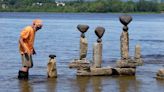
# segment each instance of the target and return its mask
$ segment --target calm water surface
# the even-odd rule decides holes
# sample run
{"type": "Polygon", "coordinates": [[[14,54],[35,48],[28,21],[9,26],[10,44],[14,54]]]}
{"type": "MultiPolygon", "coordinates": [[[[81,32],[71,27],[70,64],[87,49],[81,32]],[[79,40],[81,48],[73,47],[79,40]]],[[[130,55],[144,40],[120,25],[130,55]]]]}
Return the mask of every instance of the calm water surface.
{"type": "Polygon", "coordinates": [[[136,76],[128,77],[130,76],[125,76],[117,77],[119,76],[103,77],[76,77],[76,70],[72,70],[68,68],[69,62],[73,59],[78,58],[79,52],[79,42],[80,32],[75,28],[79,24],[88,24],[90,27],[86,34],[89,44],[88,56],[87,57],[90,61],[92,58],[92,46],[94,42],[96,42],[97,37],[95,35],[94,31],[97,26],[101,26],[105,27],[106,31],[103,37],[103,66],[112,66],[115,62],[115,60],[120,58],[120,44],[119,40],[123,25],[120,23],[118,17],[122,14],[88,14],[82,13],[78,14],[46,13],[0,13],[0,66],[0,92],[156,92],[164,92],[164,80],[157,80],[154,78],[156,73],[159,68],[164,68],[164,14],[131,14],[133,21],[129,24],[130,46],[130,55],[133,56],[134,54],[134,48],[137,43],[141,44],[142,48],[142,56],[145,61],[144,65],[137,68],[137,72],[136,76]],[[34,61],[34,67],[30,71],[30,79],[27,81],[19,81],[17,78],[17,73],[21,65],[20,57],[18,49],[18,41],[20,32],[25,26],[30,25],[33,19],[40,18],[44,21],[43,29],[37,32],[36,36],[35,45],[37,55],[33,57],[34,61]],[[46,68],[49,54],[57,54],[58,79],[47,79],[46,68]]]}

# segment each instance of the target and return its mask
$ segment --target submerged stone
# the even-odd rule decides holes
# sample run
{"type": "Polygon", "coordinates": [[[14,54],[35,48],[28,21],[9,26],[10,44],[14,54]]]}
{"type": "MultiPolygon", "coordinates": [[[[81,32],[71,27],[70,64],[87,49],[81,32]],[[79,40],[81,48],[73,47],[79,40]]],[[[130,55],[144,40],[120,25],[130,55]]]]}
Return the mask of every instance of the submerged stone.
{"type": "Polygon", "coordinates": [[[157,75],[157,78],[164,79],[164,69],[160,69],[160,71],[159,69],[156,75],[157,75]]]}

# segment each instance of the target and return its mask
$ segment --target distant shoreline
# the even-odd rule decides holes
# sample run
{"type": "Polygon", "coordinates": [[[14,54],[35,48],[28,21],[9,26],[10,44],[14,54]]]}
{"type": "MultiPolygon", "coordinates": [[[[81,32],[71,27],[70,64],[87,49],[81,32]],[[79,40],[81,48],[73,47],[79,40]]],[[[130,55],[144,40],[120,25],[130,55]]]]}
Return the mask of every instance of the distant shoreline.
{"type": "Polygon", "coordinates": [[[0,13],[64,13],[68,14],[67,13],[74,14],[78,13],[76,14],[95,14],[93,13],[98,14],[164,14],[164,12],[129,12],[125,13],[121,12],[104,12],[106,13],[98,12],[54,12],[40,11],[34,11],[36,12],[30,11],[31,12],[27,11],[0,11],[0,13]]]}
{"type": "Polygon", "coordinates": [[[146,1],[142,0],[138,2],[129,1],[127,2],[123,2],[119,0],[99,0],[92,2],[79,2],[81,1],[74,2],[56,3],[57,2],[46,1],[44,0],[44,2],[36,2],[35,0],[31,0],[31,2],[29,2],[25,0],[19,0],[21,1],[16,0],[12,0],[12,2],[8,1],[0,3],[0,12],[45,12],[62,13],[127,13],[134,14],[145,14],[160,13],[164,11],[164,3],[158,3],[150,1],[146,1]]]}

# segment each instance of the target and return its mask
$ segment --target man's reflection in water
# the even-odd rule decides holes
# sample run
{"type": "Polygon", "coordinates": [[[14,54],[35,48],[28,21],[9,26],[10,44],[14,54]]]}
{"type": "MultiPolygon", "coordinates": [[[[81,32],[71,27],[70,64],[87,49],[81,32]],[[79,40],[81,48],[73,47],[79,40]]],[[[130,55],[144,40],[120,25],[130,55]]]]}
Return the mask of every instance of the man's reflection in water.
{"type": "Polygon", "coordinates": [[[116,79],[116,80],[119,86],[119,90],[121,90],[118,92],[139,92],[139,88],[140,82],[136,80],[136,77],[134,76],[121,76],[116,79]]]}
{"type": "Polygon", "coordinates": [[[56,89],[57,82],[57,78],[48,78],[47,81],[47,89],[46,87],[47,91],[48,92],[57,92],[56,89]]]}
{"type": "Polygon", "coordinates": [[[21,92],[33,92],[33,87],[32,89],[31,85],[28,80],[19,80],[19,85],[20,89],[19,87],[20,91],[21,92]]]}
{"type": "Polygon", "coordinates": [[[89,83],[90,77],[88,77],[80,76],[82,77],[78,76],[76,77],[77,81],[77,84],[79,88],[79,92],[87,92],[87,88],[89,83]]]}
{"type": "Polygon", "coordinates": [[[102,81],[101,76],[96,76],[98,77],[94,76],[90,79],[92,80],[93,88],[93,92],[102,92],[102,82],[101,84],[102,81]]]}

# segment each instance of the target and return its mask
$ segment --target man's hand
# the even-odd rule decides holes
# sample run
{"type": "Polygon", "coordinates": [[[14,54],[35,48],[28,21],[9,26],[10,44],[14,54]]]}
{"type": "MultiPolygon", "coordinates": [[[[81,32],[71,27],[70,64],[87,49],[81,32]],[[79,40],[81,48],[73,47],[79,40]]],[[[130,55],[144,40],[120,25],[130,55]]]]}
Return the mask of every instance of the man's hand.
{"type": "Polygon", "coordinates": [[[35,55],[36,53],[34,49],[33,48],[33,53],[31,54],[35,55]]]}

